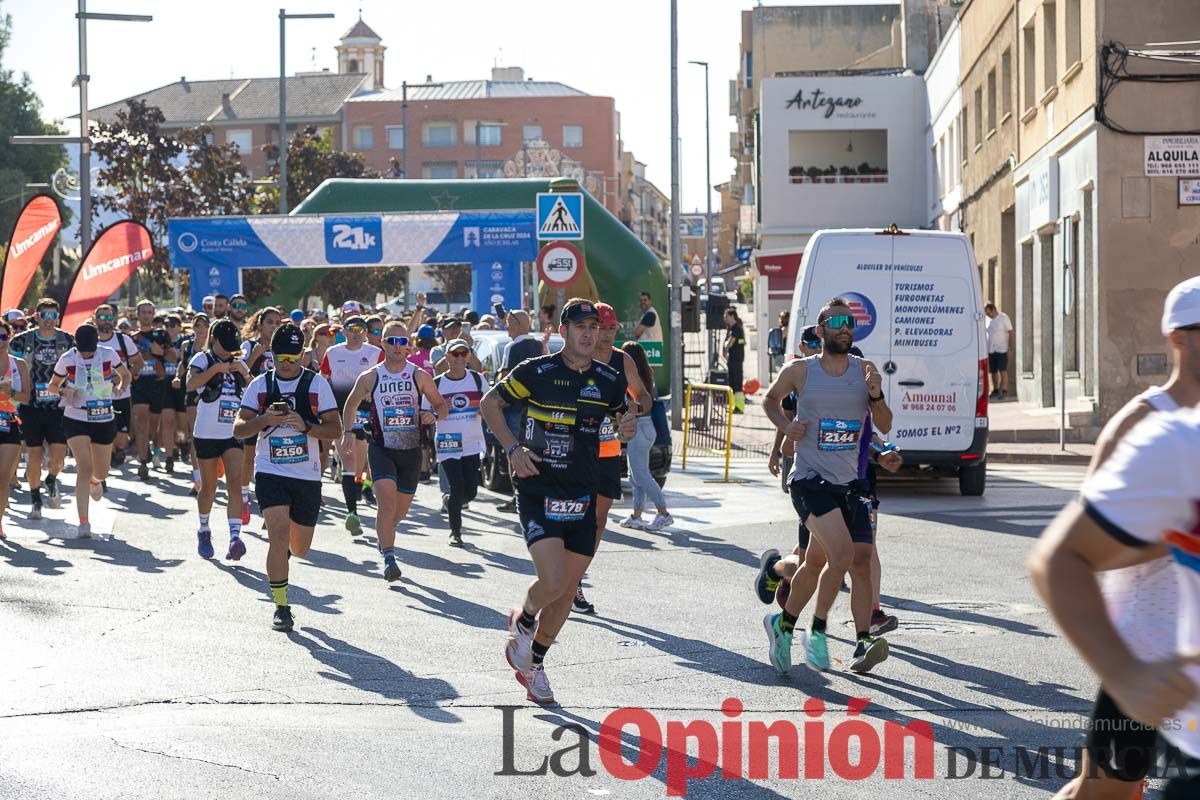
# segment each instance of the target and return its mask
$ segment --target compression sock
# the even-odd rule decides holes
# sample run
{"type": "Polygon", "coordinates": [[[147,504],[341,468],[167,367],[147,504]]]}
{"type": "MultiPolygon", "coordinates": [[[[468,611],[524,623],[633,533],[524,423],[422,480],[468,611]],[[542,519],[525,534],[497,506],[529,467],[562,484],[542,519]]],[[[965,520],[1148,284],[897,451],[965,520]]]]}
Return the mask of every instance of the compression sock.
{"type": "Polygon", "coordinates": [[[551,645],[544,645],[536,641],[532,642],[532,663],[535,665],[541,665],[548,650],[551,645]]]}
{"type": "Polygon", "coordinates": [[[45,479],[44,483],[49,491],[53,492],[56,483],[57,475],[53,473],[48,473],[45,479]]]}
{"type": "Polygon", "coordinates": [[[817,632],[825,632],[827,623],[825,619],[813,616],[811,631],[817,632]]]}
{"type": "Polygon", "coordinates": [[[32,499],[32,503],[36,505],[41,505],[42,501],[40,487],[36,488],[32,488],[31,491],[32,499]]]}
{"type": "Polygon", "coordinates": [[[270,581],[269,584],[271,593],[274,601],[277,606],[288,606],[288,600],[287,596],[288,590],[288,582],[286,579],[282,581],[270,581]]]}
{"type": "Polygon", "coordinates": [[[522,608],[521,614],[518,623],[527,631],[533,630],[536,624],[536,619],[535,615],[531,614],[522,608]]]}
{"type": "Polygon", "coordinates": [[[348,513],[356,514],[357,488],[353,474],[349,473],[343,472],[341,479],[344,500],[346,504],[348,513]]]}
{"type": "Polygon", "coordinates": [[[394,562],[396,557],[395,554],[395,547],[388,547],[381,550],[383,556],[385,565],[389,562],[394,562]]]}
{"type": "Polygon", "coordinates": [[[239,538],[241,531],[241,519],[228,519],[229,532],[231,540],[239,538]]]}
{"type": "Polygon", "coordinates": [[[206,531],[210,531],[210,514],[198,514],[200,522],[200,529],[206,531]]]}
{"type": "Polygon", "coordinates": [[[780,627],[783,632],[787,633],[793,630],[798,619],[798,617],[791,614],[784,608],[781,613],[780,622],[780,627]]]}

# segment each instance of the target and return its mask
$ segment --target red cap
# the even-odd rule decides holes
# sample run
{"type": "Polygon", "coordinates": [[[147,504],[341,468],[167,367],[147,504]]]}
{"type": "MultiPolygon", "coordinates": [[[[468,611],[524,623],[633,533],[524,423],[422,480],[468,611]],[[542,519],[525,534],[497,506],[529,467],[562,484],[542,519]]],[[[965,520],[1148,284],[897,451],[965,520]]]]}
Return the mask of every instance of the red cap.
{"type": "Polygon", "coordinates": [[[599,317],[600,327],[619,327],[619,321],[615,310],[610,304],[599,302],[595,304],[599,317]]]}

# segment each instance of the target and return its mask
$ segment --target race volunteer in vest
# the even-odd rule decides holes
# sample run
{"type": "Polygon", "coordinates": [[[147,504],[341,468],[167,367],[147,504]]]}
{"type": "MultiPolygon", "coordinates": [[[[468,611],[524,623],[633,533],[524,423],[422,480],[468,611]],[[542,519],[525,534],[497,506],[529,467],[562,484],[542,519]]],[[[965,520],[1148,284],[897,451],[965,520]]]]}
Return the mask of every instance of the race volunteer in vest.
{"type": "Polygon", "coordinates": [[[289,555],[304,557],[309,549],[319,514],[321,498],[320,440],[334,440],[342,433],[342,424],[328,380],[299,364],[304,348],[304,336],[299,326],[289,323],[277,327],[269,345],[274,355],[274,368],[253,379],[244,393],[233,435],[242,439],[258,437],[255,464],[255,490],[270,540],[266,563],[269,586],[276,606],[272,626],[277,631],[291,631],[294,623],[288,600],[289,555]]]}
{"type": "MultiPolygon", "coordinates": [[[[260,376],[273,367],[272,346],[273,336],[277,329],[281,320],[281,312],[275,307],[266,307],[254,313],[244,325],[243,330],[242,357],[254,377],[260,376]]],[[[257,437],[245,437],[242,475],[243,481],[241,492],[243,500],[242,525],[248,524],[250,517],[250,506],[249,483],[255,472],[257,437]]]]}
{"type": "Polygon", "coordinates": [[[371,439],[368,445],[368,458],[377,497],[376,531],[379,548],[384,560],[384,577],[388,582],[398,580],[402,574],[395,556],[396,525],[406,517],[416,491],[421,467],[420,424],[432,426],[447,415],[446,403],[438,393],[431,375],[406,360],[411,346],[406,327],[399,321],[385,325],[382,341],[384,361],[358,377],[343,409],[344,414],[352,414],[364,402],[369,402],[371,439]],[[421,411],[422,397],[427,400],[432,411],[421,411]]]}
{"type": "Polygon", "coordinates": [[[197,394],[198,399],[193,432],[193,441],[202,483],[197,498],[199,521],[197,551],[202,558],[212,558],[215,554],[211,538],[210,515],[217,488],[219,466],[223,465],[227,489],[227,519],[230,539],[226,559],[239,560],[247,550],[240,536],[243,510],[239,489],[243,482],[243,449],[241,441],[234,436],[233,429],[241,404],[242,393],[250,380],[249,369],[239,357],[240,339],[237,327],[231,320],[218,320],[210,331],[208,349],[194,355],[189,363],[186,389],[197,394]]]}
{"type": "MultiPolygon", "coordinates": [[[[115,305],[104,303],[97,307],[94,317],[99,336],[98,345],[116,351],[119,360],[126,366],[131,375],[138,375],[144,365],[144,360],[132,338],[126,333],[113,330],[117,319],[115,305]]],[[[126,448],[128,447],[132,422],[131,387],[128,382],[121,390],[114,394],[113,402],[117,434],[114,440],[111,462],[112,466],[116,466],[124,462],[126,448]]]]}
{"type": "Polygon", "coordinates": [[[53,394],[62,397],[64,404],[64,426],[67,440],[75,459],[77,470],[75,492],[80,538],[90,538],[89,497],[98,501],[103,494],[110,465],[111,447],[116,435],[116,426],[113,399],[130,381],[130,373],[115,352],[99,345],[97,327],[84,323],[75,332],[75,346],[60,357],[49,388],[53,394]]]}
{"type": "MultiPolygon", "coordinates": [[[[346,343],[330,346],[320,364],[320,372],[330,382],[339,409],[344,409],[346,401],[359,376],[381,361],[382,353],[380,348],[367,343],[368,323],[363,317],[355,315],[345,320],[346,343]]],[[[363,531],[357,513],[357,502],[362,492],[362,482],[356,477],[366,465],[369,411],[364,407],[344,411],[344,431],[338,446],[339,458],[341,462],[341,484],[346,507],[345,528],[357,537],[363,531]]]]}
{"type": "Polygon", "coordinates": [[[163,361],[164,371],[164,379],[161,384],[163,394],[160,427],[161,437],[165,451],[165,467],[168,475],[173,475],[179,431],[184,429],[186,417],[186,393],[182,385],[176,385],[180,365],[186,366],[188,362],[183,360],[183,347],[184,341],[182,320],[178,315],[170,314],[165,319],[165,330],[171,347],[163,361]]]}
{"type": "Polygon", "coordinates": [[[24,359],[30,370],[32,383],[27,385],[30,390],[19,408],[21,434],[28,453],[26,476],[33,499],[29,519],[42,519],[41,474],[44,444],[49,446],[49,461],[45,482],[50,508],[58,508],[62,505],[58,476],[64,465],[67,447],[63,426],[63,413],[60,400],[49,393],[49,385],[58,359],[74,345],[72,337],[58,328],[59,304],[50,297],[38,301],[36,312],[37,327],[15,336],[10,342],[9,351],[24,359]]]}
{"type": "Polygon", "coordinates": [[[136,314],[139,328],[132,338],[143,358],[143,364],[132,385],[133,431],[139,459],[138,476],[143,482],[149,478],[149,463],[151,459],[151,437],[155,438],[157,444],[162,447],[163,441],[160,429],[166,361],[177,361],[178,356],[174,352],[165,330],[154,327],[155,305],[147,299],[137,304],[136,314]]]}
{"type": "MultiPolygon", "coordinates": [[[[600,318],[594,302],[574,297],[561,310],[559,331],[565,341],[561,352],[523,361],[487,394],[480,408],[485,421],[507,454],[517,487],[519,520],[537,573],[519,608],[511,609],[505,656],[533,702],[552,703],[554,699],[542,661],[570,612],[575,591],[597,548],[595,490],[600,480],[599,433],[604,418],[626,411],[628,385],[622,372],[593,359],[600,318]],[[506,428],[503,407],[512,404],[523,409],[518,439],[506,428]]],[[[623,414],[616,429],[626,439],[636,430],[636,414],[623,414]]]]}
{"type": "MultiPolygon", "coordinates": [[[[449,489],[446,505],[450,526],[450,545],[462,547],[462,508],[475,498],[480,480],[480,457],[484,448],[484,436],[479,410],[482,398],[489,388],[487,381],[480,373],[465,367],[473,350],[463,338],[449,342],[445,351],[450,368],[435,379],[437,391],[448,405],[448,414],[436,424],[435,449],[441,474],[445,476],[449,489]]],[[[429,408],[427,400],[424,407],[429,408]]]]}
{"type": "Polygon", "coordinates": [[[850,668],[863,673],[888,657],[887,640],[870,636],[872,593],[871,569],[874,535],[871,525],[869,487],[859,476],[861,443],[869,408],[874,428],[885,434],[891,429],[892,414],[881,391],[882,379],[874,364],[851,354],[855,320],[845,300],[834,297],[822,307],[816,323],[824,344],[821,355],[795,360],[785,366],[770,387],[763,407],[772,423],[794,442],[794,462],[788,485],[795,509],[826,558],[822,569],[816,547],[809,545],[804,562],[793,577],[783,613],[763,618],[771,646],[770,661],[783,674],[791,668],[792,630],[809,599],[817,592],[813,621],[804,643],[808,664],[816,670],[829,669],[825,622],[849,569],[851,576],[851,608],[858,640],[850,668]],[[789,421],[780,403],[792,391],[796,396],[795,418],[789,421]]]}
{"type": "MultiPolygon", "coordinates": [[[[620,323],[614,308],[607,303],[597,302],[596,307],[600,322],[593,358],[606,364],[624,375],[630,396],[634,398],[637,407],[634,415],[649,413],[653,400],[646,391],[638,374],[636,365],[628,354],[614,346],[620,323]]],[[[606,526],[611,505],[622,497],[621,482],[621,445],[612,419],[606,416],[601,426],[599,449],[600,477],[596,490],[597,547],[606,526]]],[[[594,614],[596,608],[586,599],[581,585],[577,588],[572,607],[577,613],[594,614]]],[[[665,518],[656,518],[657,526],[653,530],[664,528],[665,518]]]]}
{"type": "MultiPolygon", "coordinates": [[[[18,408],[28,408],[32,386],[30,369],[23,359],[11,355],[10,348],[13,334],[11,324],[0,318],[0,476],[13,476],[22,448],[22,431],[18,408]]],[[[3,515],[7,508],[10,486],[6,478],[0,481],[0,540],[6,538],[3,528],[3,515]]]]}

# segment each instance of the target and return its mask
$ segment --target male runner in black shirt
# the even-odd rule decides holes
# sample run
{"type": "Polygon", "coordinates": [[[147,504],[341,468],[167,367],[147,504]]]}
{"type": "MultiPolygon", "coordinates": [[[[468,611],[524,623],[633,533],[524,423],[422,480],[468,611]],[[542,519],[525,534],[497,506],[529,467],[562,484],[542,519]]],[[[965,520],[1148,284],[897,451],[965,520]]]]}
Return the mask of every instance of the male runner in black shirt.
{"type": "Polygon", "coordinates": [[[627,439],[636,431],[636,414],[625,414],[627,385],[625,375],[593,357],[601,317],[591,301],[574,298],[561,311],[559,331],[565,341],[561,352],[523,361],[487,394],[480,410],[508,457],[517,488],[519,517],[537,576],[526,591],[522,606],[511,611],[505,655],[531,700],[544,705],[555,701],[541,663],[569,613],[575,591],[597,548],[595,488],[600,476],[599,434],[605,415],[617,418],[618,434],[627,439]],[[518,439],[505,424],[503,407],[511,404],[522,408],[518,439]]]}

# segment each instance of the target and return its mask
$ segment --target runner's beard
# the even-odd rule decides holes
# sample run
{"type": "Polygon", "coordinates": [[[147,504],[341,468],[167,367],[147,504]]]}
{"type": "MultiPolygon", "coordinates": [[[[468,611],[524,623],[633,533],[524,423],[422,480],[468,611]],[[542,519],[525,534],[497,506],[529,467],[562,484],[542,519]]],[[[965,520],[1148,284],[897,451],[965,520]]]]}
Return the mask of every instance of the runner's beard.
{"type": "Polygon", "coordinates": [[[839,339],[837,334],[824,338],[824,347],[825,351],[835,354],[848,354],[853,341],[844,342],[839,339]]]}

